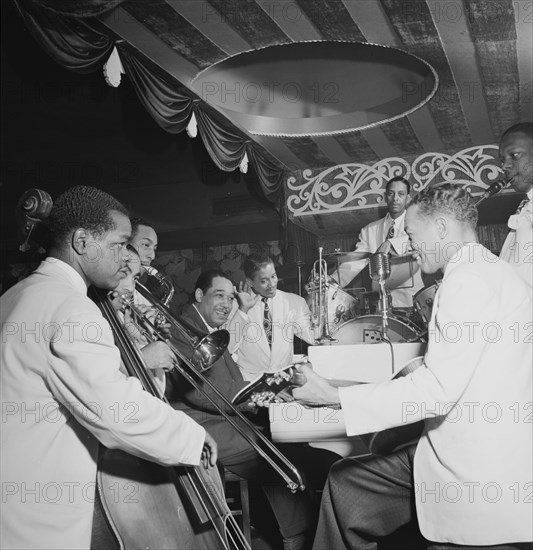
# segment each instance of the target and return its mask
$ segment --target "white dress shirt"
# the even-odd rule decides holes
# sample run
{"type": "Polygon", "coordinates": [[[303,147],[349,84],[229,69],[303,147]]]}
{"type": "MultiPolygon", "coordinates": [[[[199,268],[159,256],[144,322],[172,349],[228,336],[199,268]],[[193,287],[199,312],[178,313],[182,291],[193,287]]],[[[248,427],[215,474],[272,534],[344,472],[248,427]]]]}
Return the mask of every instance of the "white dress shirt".
{"type": "Polygon", "coordinates": [[[518,214],[511,215],[508,221],[509,232],[500,253],[500,257],[515,267],[528,286],[530,291],[533,292],[533,187],[527,194],[528,201],[518,214]]]}
{"type": "Polygon", "coordinates": [[[424,367],[405,377],[390,382],[354,386],[338,389],[349,436],[382,430],[426,418],[426,427],[417,447],[414,462],[415,497],[418,520],[423,536],[432,541],[468,545],[486,545],[531,541],[533,533],[533,506],[526,492],[531,490],[533,470],[533,434],[531,418],[533,346],[530,338],[532,303],[524,283],[513,269],[479,244],[472,243],[462,247],[447,265],[442,283],[437,291],[429,327],[429,340],[424,367]]]}
{"type": "Polygon", "coordinates": [[[293,340],[295,335],[309,343],[314,343],[314,332],[311,326],[311,316],[308,305],[303,298],[295,294],[278,290],[273,298],[268,300],[272,318],[272,347],[268,343],[263,326],[265,304],[261,299],[245,314],[238,308],[228,322],[227,328],[230,333],[230,343],[228,348],[241,369],[244,379],[250,381],[255,379],[265,372],[272,372],[283,368],[291,364],[293,360],[293,340]]]}
{"type": "MultiPolygon", "coordinates": [[[[375,253],[385,240],[393,220],[388,213],[386,216],[367,225],[362,228],[354,252],[369,253],[375,253]]],[[[392,302],[394,307],[413,307],[413,296],[424,287],[419,268],[405,284],[404,288],[391,289],[392,302]]],[[[405,212],[394,220],[395,226],[395,236],[389,240],[392,248],[398,256],[404,256],[410,249],[409,239],[404,228],[405,212]]],[[[369,259],[363,259],[344,262],[339,267],[338,281],[341,287],[347,286],[368,264],[369,259]]],[[[333,272],[332,277],[337,282],[337,272],[333,272]]]]}
{"type": "Polygon", "coordinates": [[[1,393],[3,412],[1,443],[1,475],[3,487],[0,520],[0,547],[12,549],[88,549],[90,544],[95,492],[96,465],[99,441],[110,448],[119,448],[137,456],[166,465],[184,464],[199,465],[206,431],[191,419],[143,390],[139,381],[120,373],[120,356],[110,327],[95,304],[88,298],[86,284],[74,269],[60,260],[47,257],[33,274],[10,289],[1,298],[2,341],[1,358],[1,393]]]}

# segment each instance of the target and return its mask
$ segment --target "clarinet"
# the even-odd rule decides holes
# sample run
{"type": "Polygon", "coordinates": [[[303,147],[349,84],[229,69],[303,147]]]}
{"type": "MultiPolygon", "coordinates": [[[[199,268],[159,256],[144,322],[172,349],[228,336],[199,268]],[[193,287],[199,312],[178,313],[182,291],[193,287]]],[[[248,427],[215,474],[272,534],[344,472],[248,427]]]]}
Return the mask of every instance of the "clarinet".
{"type": "Polygon", "coordinates": [[[491,184],[481,196],[475,204],[476,208],[482,202],[486,199],[498,193],[509,185],[511,181],[507,181],[502,179],[491,184]]]}

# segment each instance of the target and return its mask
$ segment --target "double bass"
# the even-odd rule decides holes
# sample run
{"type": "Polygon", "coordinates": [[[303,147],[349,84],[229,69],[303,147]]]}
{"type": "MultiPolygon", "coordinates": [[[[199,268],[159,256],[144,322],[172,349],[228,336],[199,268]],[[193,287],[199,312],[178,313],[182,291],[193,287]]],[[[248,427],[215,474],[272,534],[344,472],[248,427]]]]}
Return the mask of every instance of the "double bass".
{"type": "MultiPolygon", "coordinates": [[[[93,536],[92,548],[100,550],[104,548],[141,549],[220,550],[251,550],[249,545],[226,504],[221,480],[216,469],[209,471],[201,465],[197,467],[166,467],[139,458],[119,450],[108,449],[101,446],[98,460],[96,518],[93,536]]],[[[145,364],[141,353],[131,341],[105,291],[91,288],[90,295],[110,324],[125,367],[129,375],[137,377],[146,391],[163,400],[145,364]]]]}

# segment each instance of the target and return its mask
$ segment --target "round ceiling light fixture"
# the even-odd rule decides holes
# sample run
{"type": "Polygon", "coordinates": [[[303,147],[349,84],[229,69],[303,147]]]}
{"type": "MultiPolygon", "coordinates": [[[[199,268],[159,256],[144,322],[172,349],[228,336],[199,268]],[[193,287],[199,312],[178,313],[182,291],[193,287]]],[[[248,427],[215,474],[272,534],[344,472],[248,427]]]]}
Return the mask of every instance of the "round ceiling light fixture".
{"type": "Polygon", "coordinates": [[[288,43],[245,52],[221,61],[200,72],[192,82],[193,88],[203,100],[219,109],[231,120],[252,134],[272,136],[334,135],[373,127],[407,115],[424,105],[436,92],[438,85],[437,73],[426,61],[393,47],[359,42],[330,41],[288,43]]]}

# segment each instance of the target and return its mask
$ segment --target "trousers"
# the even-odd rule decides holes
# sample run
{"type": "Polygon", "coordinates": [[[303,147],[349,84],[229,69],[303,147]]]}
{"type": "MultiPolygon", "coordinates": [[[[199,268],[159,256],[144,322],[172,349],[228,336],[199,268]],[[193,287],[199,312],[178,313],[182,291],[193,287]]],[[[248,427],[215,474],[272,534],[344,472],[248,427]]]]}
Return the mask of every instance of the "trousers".
{"type": "MultiPolygon", "coordinates": [[[[322,498],[318,524],[313,546],[313,550],[328,550],[332,548],[336,550],[375,550],[388,547],[385,539],[409,523],[417,525],[414,494],[413,463],[416,445],[412,445],[388,456],[378,457],[346,458],[334,464],[331,468],[322,498]]],[[[490,546],[467,546],[427,541],[422,538],[417,528],[418,539],[412,542],[397,544],[392,548],[407,547],[411,550],[418,544],[431,550],[473,549],[480,550],[532,550],[532,543],[513,543],[490,546]]]]}

